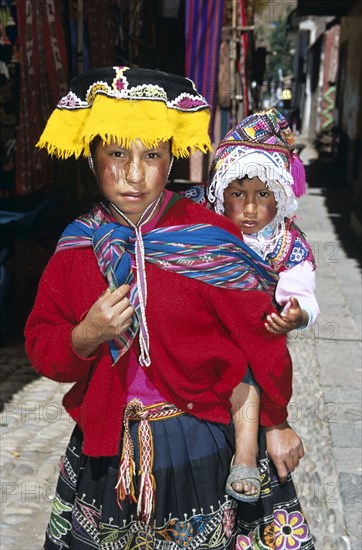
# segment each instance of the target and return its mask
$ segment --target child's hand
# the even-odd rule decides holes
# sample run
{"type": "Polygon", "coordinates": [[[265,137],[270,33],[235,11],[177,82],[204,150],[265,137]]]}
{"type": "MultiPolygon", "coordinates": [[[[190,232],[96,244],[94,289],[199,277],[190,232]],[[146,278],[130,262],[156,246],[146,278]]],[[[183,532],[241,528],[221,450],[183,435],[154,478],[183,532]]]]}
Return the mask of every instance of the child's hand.
{"type": "Polygon", "coordinates": [[[274,334],[283,334],[299,328],[306,325],[309,319],[307,312],[302,309],[301,308],[297,299],[291,296],[281,314],[273,313],[267,316],[265,326],[268,331],[274,334]]]}
{"type": "Polygon", "coordinates": [[[86,357],[92,354],[95,349],[102,343],[113,339],[123,334],[130,326],[134,311],[130,304],[128,296],[129,290],[129,285],[123,284],[113,292],[108,288],[91,307],[84,318],[72,331],[72,342],[75,349],[79,355],[86,357]]]}

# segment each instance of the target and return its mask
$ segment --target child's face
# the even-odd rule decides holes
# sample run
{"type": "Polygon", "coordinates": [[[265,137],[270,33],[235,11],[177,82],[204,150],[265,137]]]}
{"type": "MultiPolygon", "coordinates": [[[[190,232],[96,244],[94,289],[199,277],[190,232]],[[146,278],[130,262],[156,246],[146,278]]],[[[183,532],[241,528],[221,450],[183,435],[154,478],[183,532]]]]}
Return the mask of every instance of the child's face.
{"type": "Polygon", "coordinates": [[[95,149],[94,162],[99,187],[104,197],[115,204],[135,225],[147,207],[158,197],[165,187],[171,160],[170,146],[169,142],[160,142],[155,148],[148,148],[138,140],[134,140],[127,149],[115,142],[105,145],[100,141],[95,149]]]}
{"type": "Polygon", "coordinates": [[[249,178],[248,177],[241,179],[234,179],[224,191],[224,214],[236,224],[244,234],[250,234],[256,233],[262,229],[272,221],[276,214],[277,210],[277,204],[274,195],[258,177],[249,178]]]}

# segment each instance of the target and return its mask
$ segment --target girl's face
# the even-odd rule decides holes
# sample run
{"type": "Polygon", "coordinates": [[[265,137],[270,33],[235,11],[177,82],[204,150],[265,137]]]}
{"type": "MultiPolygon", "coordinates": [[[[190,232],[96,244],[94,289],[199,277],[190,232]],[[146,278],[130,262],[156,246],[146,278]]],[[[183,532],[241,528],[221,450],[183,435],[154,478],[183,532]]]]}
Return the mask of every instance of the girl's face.
{"type": "Polygon", "coordinates": [[[272,221],[276,214],[277,210],[277,204],[274,195],[258,177],[247,178],[237,179],[231,182],[224,192],[224,214],[236,224],[244,234],[250,234],[256,233],[262,229],[272,221]]]}
{"type": "MultiPolygon", "coordinates": [[[[100,141],[96,147],[93,159],[99,188],[104,197],[116,205],[132,223],[136,224],[143,213],[147,208],[164,190],[171,161],[170,142],[161,142],[154,148],[148,148],[136,139],[128,148],[122,147],[115,142],[105,145],[100,141]]],[[[123,218],[112,210],[115,219],[124,224],[123,218]]],[[[161,206],[161,201],[156,213],[161,206]]]]}

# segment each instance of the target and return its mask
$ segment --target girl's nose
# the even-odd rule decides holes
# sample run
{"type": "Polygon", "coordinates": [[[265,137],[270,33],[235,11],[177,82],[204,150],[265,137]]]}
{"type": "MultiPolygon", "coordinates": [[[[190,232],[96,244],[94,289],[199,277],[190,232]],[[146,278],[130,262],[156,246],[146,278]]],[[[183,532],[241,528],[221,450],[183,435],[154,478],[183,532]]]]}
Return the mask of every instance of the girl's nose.
{"type": "Polygon", "coordinates": [[[144,178],[144,171],[141,163],[134,161],[129,161],[126,166],[125,169],[125,180],[130,183],[140,183],[144,178]]]}

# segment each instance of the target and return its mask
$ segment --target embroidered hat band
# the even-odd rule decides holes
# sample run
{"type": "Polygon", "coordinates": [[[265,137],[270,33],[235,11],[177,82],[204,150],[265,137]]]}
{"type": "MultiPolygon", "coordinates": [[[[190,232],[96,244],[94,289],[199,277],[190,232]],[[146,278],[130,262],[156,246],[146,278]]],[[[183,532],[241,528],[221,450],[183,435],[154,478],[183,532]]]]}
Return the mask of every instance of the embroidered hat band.
{"type": "Polygon", "coordinates": [[[61,158],[88,156],[90,151],[89,145],[96,136],[100,136],[104,143],[115,141],[127,148],[133,140],[138,139],[147,147],[155,147],[159,142],[172,140],[172,154],[176,157],[187,157],[192,151],[197,149],[203,152],[211,151],[211,145],[208,130],[210,114],[207,102],[197,91],[193,82],[185,77],[156,70],[124,67],[110,67],[90,71],[76,77],[71,81],[69,93],[60,100],[56,108],[51,115],[37,144],[38,148],[46,148],[49,153],[61,158]]]}

